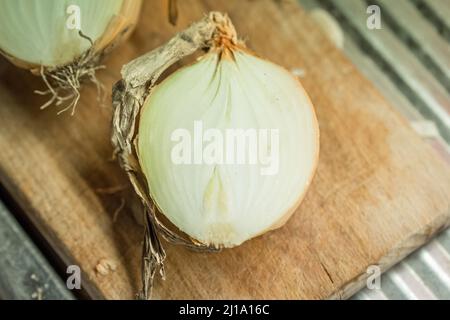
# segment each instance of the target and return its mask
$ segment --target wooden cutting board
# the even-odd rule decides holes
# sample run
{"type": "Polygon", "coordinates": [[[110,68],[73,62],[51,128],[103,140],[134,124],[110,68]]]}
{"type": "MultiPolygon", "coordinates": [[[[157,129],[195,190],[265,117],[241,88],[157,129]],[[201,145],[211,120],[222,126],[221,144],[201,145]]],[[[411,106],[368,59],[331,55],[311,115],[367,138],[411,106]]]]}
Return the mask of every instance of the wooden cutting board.
{"type": "MultiPolygon", "coordinates": [[[[385,270],[450,223],[450,170],[392,109],[382,97],[341,53],[326,38],[294,1],[205,1],[179,1],[179,20],[176,28],[168,24],[162,1],[145,1],[139,26],[130,40],[111,54],[106,61],[107,69],[99,73],[100,79],[108,89],[120,78],[119,71],[123,64],[168,40],[173,34],[212,9],[228,12],[248,46],[261,55],[290,69],[297,68],[304,70],[302,81],[316,108],[321,131],[321,153],[317,173],[305,200],[286,226],[250,241],[239,247],[214,254],[201,254],[167,244],[166,281],[157,281],[154,297],[159,298],[347,298],[365,284],[367,266],[375,264],[385,270]]],[[[103,108],[97,103],[95,87],[91,85],[85,87],[75,117],[67,113],[56,117],[56,109],[38,110],[44,100],[32,93],[34,89],[43,87],[41,80],[2,61],[3,69],[0,82],[0,180],[46,240],[66,264],[78,264],[83,270],[82,288],[93,298],[133,298],[140,287],[140,259],[143,228],[135,221],[133,212],[139,212],[126,179],[116,163],[111,160],[112,148],[109,141],[111,112],[110,99],[103,108]],[[95,271],[102,258],[116,265],[116,270],[104,276],[95,271]],[[101,192],[109,188],[120,190],[122,185],[125,189],[116,193],[101,192]],[[116,215],[116,210],[123,202],[125,207],[116,215]]]]}

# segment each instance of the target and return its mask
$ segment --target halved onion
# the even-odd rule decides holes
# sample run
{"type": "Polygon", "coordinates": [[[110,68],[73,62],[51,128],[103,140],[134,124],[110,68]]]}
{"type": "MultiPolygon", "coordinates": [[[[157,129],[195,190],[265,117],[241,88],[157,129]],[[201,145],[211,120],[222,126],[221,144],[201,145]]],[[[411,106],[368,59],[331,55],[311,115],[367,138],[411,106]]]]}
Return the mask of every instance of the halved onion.
{"type": "Polygon", "coordinates": [[[318,161],[319,143],[319,129],[312,104],[298,80],[285,69],[275,64],[257,57],[241,46],[228,43],[212,49],[195,63],[175,72],[154,88],[144,103],[140,118],[137,147],[140,164],[147,181],[151,197],[158,208],[176,227],[200,243],[216,247],[233,247],[265,232],[282,226],[298,207],[310,184],[318,161]],[[241,149],[226,138],[240,133],[246,137],[246,147],[241,149]],[[227,161],[230,151],[238,152],[246,149],[245,154],[230,156],[235,161],[227,161]],[[251,162],[256,151],[262,158],[251,162]],[[253,138],[255,134],[260,138],[255,146],[253,138]],[[198,159],[209,155],[209,160],[198,159]],[[195,150],[202,152],[194,156],[195,150]],[[219,148],[221,140],[223,148],[219,148]]]}

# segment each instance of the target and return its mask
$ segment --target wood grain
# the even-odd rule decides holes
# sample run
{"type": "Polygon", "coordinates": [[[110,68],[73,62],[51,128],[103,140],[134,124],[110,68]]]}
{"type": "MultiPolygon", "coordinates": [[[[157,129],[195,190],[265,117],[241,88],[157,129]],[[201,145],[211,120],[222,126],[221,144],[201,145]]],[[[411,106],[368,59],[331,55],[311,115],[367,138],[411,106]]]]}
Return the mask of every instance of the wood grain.
{"type": "MultiPolygon", "coordinates": [[[[285,227],[250,241],[239,247],[216,254],[198,254],[179,247],[167,245],[167,280],[157,282],[155,298],[346,298],[365,284],[367,265],[378,264],[384,270],[429,239],[434,233],[450,223],[450,170],[392,109],[383,98],[292,1],[190,1],[179,1],[179,14],[177,27],[170,26],[161,1],[145,1],[140,25],[127,44],[120,47],[106,61],[107,69],[99,77],[109,89],[118,78],[121,65],[166,41],[176,32],[212,9],[228,12],[248,46],[263,56],[289,68],[301,68],[306,72],[302,81],[315,106],[321,130],[321,152],[318,171],[303,203],[285,227]]],[[[132,215],[139,210],[124,175],[110,158],[112,151],[109,141],[111,110],[108,100],[105,107],[99,107],[94,86],[83,88],[81,102],[74,117],[64,115],[57,117],[55,109],[41,112],[37,108],[43,101],[31,92],[42,85],[40,80],[10,66],[3,71],[0,83],[0,180],[23,207],[30,218],[68,264],[79,264],[84,271],[83,286],[93,298],[132,299],[139,288],[142,229],[132,215]],[[108,259],[117,264],[117,270],[101,276],[94,270],[101,259],[108,259]],[[99,192],[99,188],[124,186],[129,188],[121,192],[110,194],[99,192]],[[121,203],[125,199],[125,207],[114,220],[114,213],[121,203]]]]}

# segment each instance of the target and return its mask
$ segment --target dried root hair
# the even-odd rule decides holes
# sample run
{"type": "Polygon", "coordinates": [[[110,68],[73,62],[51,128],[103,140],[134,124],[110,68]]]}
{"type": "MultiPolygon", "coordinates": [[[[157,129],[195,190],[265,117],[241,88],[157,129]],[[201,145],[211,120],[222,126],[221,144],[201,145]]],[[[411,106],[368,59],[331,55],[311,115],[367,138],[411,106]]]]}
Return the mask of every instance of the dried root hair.
{"type": "Polygon", "coordinates": [[[97,78],[95,74],[97,70],[106,68],[104,65],[100,65],[101,55],[94,50],[94,44],[91,39],[79,31],[79,35],[83,38],[89,41],[91,45],[89,49],[73,62],[63,66],[52,68],[41,66],[39,72],[41,77],[47,88],[48,89],[43,91],[37,90],[33,91],[37,94],[45,96],[50,96],[49,100],[40,107],[41,110],[47,108],[53,104],[58,107],[63,106],[58,112],[58,115],[70,110],[73,116],[80,98],[80,87],[83,82],[91,82],[95,84],[97,88],[98,97],[99,101],[104,101],[104,86],[97,78]]]}

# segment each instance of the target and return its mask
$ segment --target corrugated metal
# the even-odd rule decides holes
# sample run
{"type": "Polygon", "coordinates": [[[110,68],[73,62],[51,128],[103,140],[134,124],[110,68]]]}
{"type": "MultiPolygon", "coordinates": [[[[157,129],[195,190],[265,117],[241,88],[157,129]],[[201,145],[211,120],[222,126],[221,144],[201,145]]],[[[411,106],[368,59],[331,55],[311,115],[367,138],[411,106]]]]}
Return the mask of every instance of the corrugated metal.
{"type": "Polygon", "coordinates": [[[71,300],[75,298],[67,288],[65,284],[32,241],[18,223],[0,201],[0,299],[34,299],[39,300],[44,299],[71,300]]]}
{"type": "Polygon", "coordinates": [[[450,230],[446,230],[435,239],[425,246],[408,257],[400,263],[381,276],[381,286],[380,290],[364,289],[354,296],[353,299],[450,299],[450,230]]]}
{"type": "MultiPolygon", "coordinates": [[[[341,30],[326,30],[331,36],[341,32],[345,40],[343,50],[360,70],[410,122],[412,127],[431,145],[444,160],[450,163],[449,130],[445,125],[450,119],[450,85],[449,70],[444,67],[450,60],[450,20],[442,12],[450,12],[450,0],[398,0],[394,1],[378,0],[373,1],[357,0],[298,0],[306,10],[313,11],[321,10],[328,16],[329,22],[323,25],[324,28],[337,28],[341,30]],[[357,19],[367,19],[367,7],[372,4],[380,5],[383,31],[379,32],[367,29],[363,25],[355,26],[357,19]],[[441,100],[436,100],[435,92],[438,92],[441,100]]],[[[380,289],[363,289],[351,299],[450,299],[450,228],[440,234],[428,244],[411,255],[382,275],[380,289]]]]}

